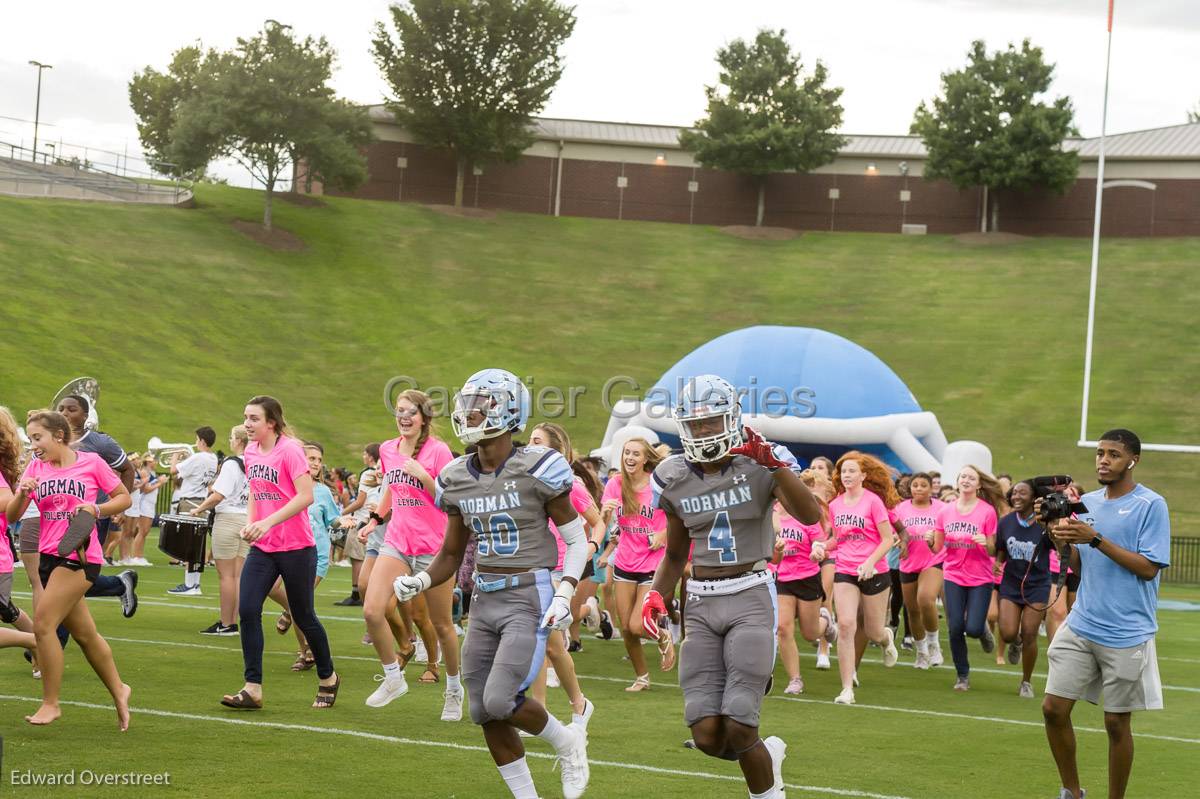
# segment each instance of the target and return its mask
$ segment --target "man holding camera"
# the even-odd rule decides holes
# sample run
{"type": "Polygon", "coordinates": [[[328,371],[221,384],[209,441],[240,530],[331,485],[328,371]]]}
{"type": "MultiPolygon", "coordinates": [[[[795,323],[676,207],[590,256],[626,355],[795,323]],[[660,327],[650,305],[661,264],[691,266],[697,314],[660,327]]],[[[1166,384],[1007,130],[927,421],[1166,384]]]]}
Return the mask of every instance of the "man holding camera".
{"type": "Polygon", "coordinates": [[[1062,782],[1061,799],[1081,799],[1086,794],[1080,787],[1076,761],[1076,743],[1070,716],[1076,701],[1082,698],[1096,705],[1103,693],[1105,726],[1109,737],[1109,799],[1124,797],[1133,762],[1132,711],[1162,709],[1163,701],[1155,650],[1156,616],[1160,570],[1169,565],[1170,527],[1165,499],[1134,480],[1134,470],[1140,458],[1141,440],[1129,430],[1117,429],[1103,434],[1096,450],[1096,472],[1102,488],[1081,497],[1088,511],[1075,518],[1060,518],[1049,525],[1052,538],[1061,550],[1069,549],[1069,564],[1083,576],[1078,597],[1067,619],[1048,649],[1049,672],[1043,705],[1046,733],[1062,782]]]}

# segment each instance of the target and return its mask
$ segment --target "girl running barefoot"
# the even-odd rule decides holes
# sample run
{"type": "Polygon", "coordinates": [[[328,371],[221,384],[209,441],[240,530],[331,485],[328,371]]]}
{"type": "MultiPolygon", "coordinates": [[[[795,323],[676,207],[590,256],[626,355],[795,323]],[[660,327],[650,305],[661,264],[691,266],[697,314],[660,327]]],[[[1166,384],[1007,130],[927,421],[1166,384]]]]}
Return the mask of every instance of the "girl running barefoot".
{"type": "Polygon", "coordinates": [[[958,499],[938,512],[933,549],[936,553],[945,550],[944,572],[945,609],[951,650],[957,675],[954,691],[969,691],[969,661],[965,635],[979,639],[985,654],[994,651],[995,642],[987,626],[987,613],[994,588],[993,571],[998,506],[1003,502],[998,483],[992,477],[973,466],[964,466],[957,478],[958,499]]]}
{"type": "Polygon", "coordinates": [[[1054,548],[1043,528],[1036,520],[1033,509],[1034,489],[1031,481],[1022,481],[1013,485],[1008,494],[1008,501],[1013,510],[999,520],[997,534],[997,553],[1003,565],[1003,578],[999,592],[999,625],[1001,638],[1008,644],[1008,662],[1014,664],[1020,659],[1023,675],[1017,693],[1021,698],[1034,698],[1031,679],[1038,655],[1038,633],[1044,607],[1049,600],[1051,584],[1049,554],[1054,548]]]}
{"type": "Polygon", "coordinates": [[[885,556],[893,544],[893,530],[888,511],[900,502],[885,465],[873,456],[851,451],[839,458],[834,471],[834,488],[840,493],[830,504],[830,515],[837,546],[834,594],[838,617],[839,663],[842,691],[834,701],[839,704],[854,704],[856,679],[855,659],[849,655],[858,630],[860,606],[866,638],[879,644],[883,650],[884,667],[893,667],[898,658],[893,632],[886,624],[890,575],[885,556]]]}
{"type": "Polygon", "coordinates": [[[263,633],[262,628],[262,604],[276,581],[282,578],[293,621],[303,632],[313,652],[320,682],[312,708],[332,708],[340,686],[340,676],[335,672],[327,635],[315,613],[313,591],[316,578],[317,552],[306,508],[313,502],[313,481],[301,442],[289,436],[280,403],[270,396],[256,396],[245,405],[244,423],[250,442],[243,453],[250,490],[247,517],[249,522],[240,535],[252,545],[243,566],[239,591],[240,638],[243,652],[245,684],[239,692],[222,697],[221,704],[236,709],[261,709],[263,705],[262,676],[263,633]]]}
{"type": "Polygon", "coordinates": [[[13,498],[11,486],[18,484],[20,460],[23,448],[15,421],[6,407],[0,406],[0,621],[17,627],[16,631],[0,628],[0,648],[16,646],[32,651],[36,650],[36,639],[32,620],[11,602],[14,561],[8,533],[7,506],[13,498]]]}
{"type": "Polygon", "coordinates": [[[447,515],[435,505],[436,478],[454,458],[448,446],[432,433],[433,411],[429,397],[418,390],[407,390],[398,395],[394,408],[399,436],[380,444],[379,453],[384,482],[377,513],[373,514],[359,536],[369,538],[381,519],[387,521],[387,533],[369,577],[363,608],[368,630],[385,673],[380,685],[365,702],[370,707],[383,707],[409,690],[402,670],[415,653],[415,646],[410,643],[411,624],[415,623],[424,641],[429,662],[420,682],[436,683],[439,678],[437,662],[439,647],[445,660],[447,675],[442,721],[461,721],[464,695],[459,670],[459,645],[452,618],[454,580],[446,580],[400,606],[400,615],[396,614],[397,599],[392,589],[394,579],[425,570],[441,548],[446,529],[447,515]]]}
{"type": "Polygon", "coordinates": [[[790,679],[784,693],[794,695],[803,694],[804,684],[800,673],[799,656],[795,635],[795,620],[799,618],[802,638],[810,643],[827,645],[836,639],[836,626],[822,604],[825,596],[821,583],[820,564],[826,557],[826,549],[831,537],[827,506],[814,486],[825,479],[814,472],[806,469],[801,478],[819,500],[822,508],[822,518],[815,524],[808,525],[798,522],[777,503],[775,507],[775,520],[777,535],[774,558],[779,622],[777,631],[781,658],[790,679]]]}
{"type": "Polygon", "coordinates": [[[919,472],[912,476],[909,483],[910,499],[903,501],[894,510],[901,532],[900,582],[916,652],[916,668],[924,670],[944,663],[938,635],[938,616],[937,601],[942,591],[943,579],[942,571],[945,552],[934,553],[930,548],[934,538],[937,516],[944,503],[932,497],[932,480],[927,473],[919,472]]]}
{"type": "Polygon", "coordinates": [[[667,519],[663,509],[654,507],[650,482],[653,471],[661,461],[660,456],[648,441],[642,438],[631,438],[623,445],[619,473],[608,480],[602,499],[602,517],[606,526],[615,518],[619,528],[615,552],[606,560],[612,568],[617,612],[622,638],[636,679],[625,690],[631,693],[650,689],[650,675],[643,652],[642,639],[646,637],[641,620],[642,604],[654,578],[654,574],[665,553],[667,519]]]}
{"type": "Polygon", "coordinates": [[[129,507],[131,498],[118,476],[99,455],[71,450],[72,429],[65,417],[55,411],[33,411],[25,424],[34,454],[6,508],[8,522],[17,521],[32,499],[36,502],[41,516],[38,576],[44,588],[35,612],[34,629],[43,682],[43,702],[39,710],[25,719],[33,725],[49,725],[61,715],[59,696],[63,673],[63,650],[56,631],[61,623],[82,648],[89,662],[114,699],[120,731],[128,729],[130,687],[121,681],[109,645],[98,632],[83,596],[100,572],[103,557],[95,526],[96,518],[115,515],[129,507]],[[78,533],[85,533],[77,550],[59,555],[60,543],[66,537],[73,541],[78,533]],[[97,506],[96,497],[101,490],[109,494],[109,500],[97,506]]]}

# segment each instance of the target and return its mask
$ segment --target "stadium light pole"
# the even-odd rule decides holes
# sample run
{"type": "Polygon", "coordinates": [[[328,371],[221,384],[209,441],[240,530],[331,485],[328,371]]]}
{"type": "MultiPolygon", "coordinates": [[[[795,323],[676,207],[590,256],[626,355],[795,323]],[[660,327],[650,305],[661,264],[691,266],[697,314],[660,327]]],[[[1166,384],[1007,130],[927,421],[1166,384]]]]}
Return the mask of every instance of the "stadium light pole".
{"type": "Polygon", "coordinates": [[[40,111],[40,93],[42,73],[46,69],[53,69],[52,65],[42,63],[35,60],[29,60],[29,65],[35,66],[38,70],[37,89],[35,105],[35,114],[32,161],[36,162],[37,141],[40,111]]]}

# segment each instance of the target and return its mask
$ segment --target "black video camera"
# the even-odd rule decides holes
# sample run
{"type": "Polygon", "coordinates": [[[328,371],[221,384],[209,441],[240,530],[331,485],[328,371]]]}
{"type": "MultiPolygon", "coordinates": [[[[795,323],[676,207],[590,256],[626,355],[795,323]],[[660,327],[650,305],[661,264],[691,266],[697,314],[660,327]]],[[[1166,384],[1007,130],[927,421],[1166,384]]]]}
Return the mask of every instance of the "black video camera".
{"type": "Polygon", "coordinates": [[[1080,502],[1072,502],[1068,496],[1061,490],[1071,484],[1072,478],[1068,475],[1037,476],[1032,480],[1035,496],[1041,500],[1041,504],[1037,519],[1044,524],[1058,519],[1067,518],[1073,513],[1078,514],[1085,513],[1089,510],[1080,502]]]}

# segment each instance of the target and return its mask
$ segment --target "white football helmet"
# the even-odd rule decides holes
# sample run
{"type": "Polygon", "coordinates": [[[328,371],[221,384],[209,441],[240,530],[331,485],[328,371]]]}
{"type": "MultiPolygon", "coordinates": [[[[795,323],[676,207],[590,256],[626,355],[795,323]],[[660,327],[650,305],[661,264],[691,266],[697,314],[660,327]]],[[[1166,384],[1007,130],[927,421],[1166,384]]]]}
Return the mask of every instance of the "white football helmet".
{"type": "Polygon", "coordinates": [[[677,424],[685,458],[692,462],[713,462],[724,458],[731,449],[743,444],[740,401],[737,391],[729,382],[715,375],[701,375],[690,379],[680,392],[672,411],[672,417],[677,424]],[[720,420],[719,426],[709,420],[720,420]]]}
{"type": "Polygon", "coordinates": [[[513,373],[500,369],[484,369],[472,375],[455,396],[451,421],[456,436],[465,444],[471,444],[501,435],[506,432],[519,432],[524,429],[530,413],[530,395],[526,386],[513,373]],[[483,414],[482,423],[472,426],[468,421],[475,410],[483,414]]]}

